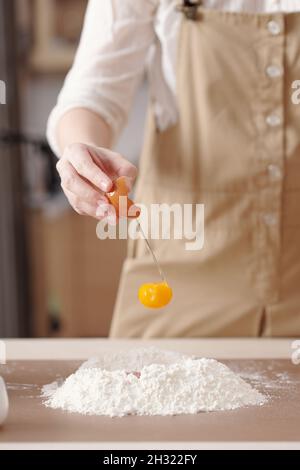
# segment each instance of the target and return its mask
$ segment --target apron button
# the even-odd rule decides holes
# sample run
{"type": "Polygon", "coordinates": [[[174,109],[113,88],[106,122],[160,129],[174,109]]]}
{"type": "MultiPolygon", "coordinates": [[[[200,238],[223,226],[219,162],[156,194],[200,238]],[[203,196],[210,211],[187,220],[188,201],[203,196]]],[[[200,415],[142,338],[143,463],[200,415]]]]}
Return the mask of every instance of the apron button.
{"type": "Polygon", "coordinates": [[[262,215],[262,219],[265,225],[271,226],[275,226],[278,222],[278,218],[276,214],[271,213],[267,213],[262,215]]]}
{"type": "Polygon", "coordinates": [[[271,78],[277,78],[282,76],[282,69],[279,67],[275,65],[269,65],[266,70],[266,74],[271,78]]]}
{"type": "Polygon", "coordinates": [[[272,114],[268,116],[267,115],[266,121],[267,125],[271,127],[276,127],[280,125],[282,121],[280,117],[276,114],[272,114]]]}
{"type": "Polygon", "coordinates": [[[280,180],[282,176],[282,172],[278,165],[272,164],[270,164],[268,167],[268,171],[269,175],[272,180],[280,180]]]}
{"type": "Polygon", "coordinates": [[[267,25],[268,31],[269,31],[271,35],[276,36],[280,34],[281,32],[281,28],[280,24],[276,21],[274,20],[270,20],[267,25]]]}

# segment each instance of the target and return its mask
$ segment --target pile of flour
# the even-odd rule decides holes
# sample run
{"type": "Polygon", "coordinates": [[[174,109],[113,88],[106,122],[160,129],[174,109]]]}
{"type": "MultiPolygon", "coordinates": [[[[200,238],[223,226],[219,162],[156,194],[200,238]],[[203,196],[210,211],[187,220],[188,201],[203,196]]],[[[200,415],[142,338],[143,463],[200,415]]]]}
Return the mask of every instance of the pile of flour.
{"type": "Polygon", "coordinates": [[[174,415],[223,410],[231,410],[245,406],[254,405],[261,405],[265,403],[266,398],[223,364],[211,359],[201,359],[176,353],[149,348],[133,350],[90,360],[82,365],[77,371],[66,379],[61,385],[53,384],[44,388],[45,405],[52,408],[89,415],[98,415],[114,417],[121,417],[127,415],[174,415]]]}

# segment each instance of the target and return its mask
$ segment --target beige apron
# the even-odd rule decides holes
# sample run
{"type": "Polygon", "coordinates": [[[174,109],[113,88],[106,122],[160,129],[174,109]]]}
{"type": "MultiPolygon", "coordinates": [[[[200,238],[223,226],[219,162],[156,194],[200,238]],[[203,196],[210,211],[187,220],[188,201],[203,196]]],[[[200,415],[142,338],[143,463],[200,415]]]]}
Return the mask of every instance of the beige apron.
{"type": "Polygon", "coordinates": [[[137,294],[140,283],[158,281],[157,272],[143,240],[129,242],[129,254],[124,266],[111,332],[111,337],[144,337],[257,336],[300,336],[300,106],[292,103],[292,82],[300,78],[300,14],[253,14],[224,12],[200,9],[194,19],[183,17],[179,45],[177,79],[179,116],[178,124],[164,132],[158,132],[151,112],[141,164],[136,200],[147,205],[154,203],[203,203],[205,207],[205,244],[201,251],[185,251],[185,240],[152,240],[153,247],[165,271],[168,280],[174,291],[174,299],[167,308],[157,311],[146,310],[138,303],[137,294]]]}

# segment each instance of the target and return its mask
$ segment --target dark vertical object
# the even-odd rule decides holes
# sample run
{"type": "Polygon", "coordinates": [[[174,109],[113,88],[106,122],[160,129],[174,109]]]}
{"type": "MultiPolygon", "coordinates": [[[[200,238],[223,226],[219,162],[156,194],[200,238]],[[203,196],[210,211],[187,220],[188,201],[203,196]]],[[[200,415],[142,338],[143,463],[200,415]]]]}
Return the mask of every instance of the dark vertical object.
{"type": "MultiPolygon", "coordinates": [[[[26,249],[23,198],[22,164],[19,146],[0,146],[0,337],[23,337],[29,335],[28,280],[28,275],[26,267],[26,249]]],[[[6,82],[6,105],[0,105],[0,129],[19,129],[19,114],[17,58],[15,0],[0,0],[0,79],[6,82]]]]}

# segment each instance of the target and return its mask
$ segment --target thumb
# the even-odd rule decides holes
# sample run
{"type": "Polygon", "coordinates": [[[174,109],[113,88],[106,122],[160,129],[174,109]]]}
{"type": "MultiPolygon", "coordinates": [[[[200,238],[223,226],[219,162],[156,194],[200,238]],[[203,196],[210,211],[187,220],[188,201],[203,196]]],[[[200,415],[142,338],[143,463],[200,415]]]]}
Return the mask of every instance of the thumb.
{"type": "Polygon", "coordinates": [[[128,191],[129,192],[131,192],[134,184],[137,177],[138,171],[136,167],[129,162],[126,162],[124,165],[119,168],[118,173],[118,177],[124,177],[128,191]]]}

